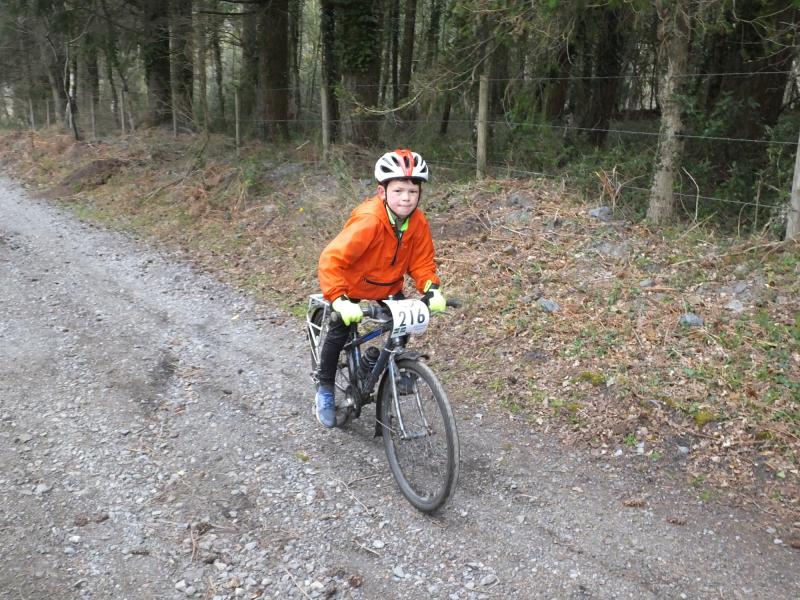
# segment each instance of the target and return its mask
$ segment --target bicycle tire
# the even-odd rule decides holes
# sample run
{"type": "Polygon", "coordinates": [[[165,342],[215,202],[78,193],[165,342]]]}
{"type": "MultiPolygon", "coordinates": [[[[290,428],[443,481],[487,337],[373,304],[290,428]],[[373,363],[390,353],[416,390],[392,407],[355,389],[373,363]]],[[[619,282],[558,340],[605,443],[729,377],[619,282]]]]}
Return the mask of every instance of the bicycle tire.
{"type": "MultiPolygon", "coordinates": [[[[346,361],[340,355],[335,378],[335,385],[338,391],[338,395],[340,399],[346,393],[349,383],[348,371],[346,361]]],[[[342,427],[348,423],[352,416],[352,410],[337,404],[336,413],[336,427],[342,427]]],[[[316,373],[318,369],[318,364],[313,346],[313,340],[310,330],[307,328],[307,336],[310,346],[310,350],[312,371],[316,382],[316,373]]],[[[316,327],[321,327],[325,312],[323,308],[317,308],[312,315],[311,321],[316,327]]],[[[324,339],[327,334],[327,326],[320,330],[320,351],[324,343],[324,339]]]]}
{"type": "Polygon", "coordinates": [[[381,409],[380,420],[385,449],[390,469],[406,499],[421,512],[431,513],[441,508],[451,497],[457,484],[460,462],[460,450],[458,434],[453,413],[445,392],[432,370],[419,359],[400,359],[396,362],[400,376],[410,376],[412,393],[406,393],[408,389],[398,391],[398,404],[405,429],[414,439],[403,439],[398,429],[398,422],[391,383],[387,381],[382,387],[381,409]]]}

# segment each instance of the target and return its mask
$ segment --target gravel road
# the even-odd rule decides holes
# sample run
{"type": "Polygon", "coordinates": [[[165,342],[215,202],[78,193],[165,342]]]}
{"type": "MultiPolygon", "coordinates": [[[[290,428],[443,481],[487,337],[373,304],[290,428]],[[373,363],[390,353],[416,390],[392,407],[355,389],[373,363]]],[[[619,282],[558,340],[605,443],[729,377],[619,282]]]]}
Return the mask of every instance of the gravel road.
{"type": "Polygon", "coordinates": [[[782,533],[754,515],[699,501],[690,486],[650,477],[637,456],[595,457],[557,445],[540,434],[482,410],[479,401],[454,397],[462,447],[461,483],[450,505],[435,518],[418,514],[400,495],[386,465],[381,442],[370,435],[371,408],[350,430],[324,431],[313,418],[305,343],[301,324],[130,236],[98,228],[31,197],[9,180],[0,180],[0,598],[172,599],[177,598],[549,598],[800,598],[800,553],[777,539],[782,533]]]}

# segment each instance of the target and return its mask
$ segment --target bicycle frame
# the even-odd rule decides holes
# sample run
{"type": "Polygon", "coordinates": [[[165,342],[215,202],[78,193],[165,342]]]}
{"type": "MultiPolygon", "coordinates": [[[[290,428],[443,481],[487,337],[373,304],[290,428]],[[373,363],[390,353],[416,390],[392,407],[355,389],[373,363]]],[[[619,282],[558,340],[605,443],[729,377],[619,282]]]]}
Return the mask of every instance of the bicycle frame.
{"type": "MultiPolygon", "coordinates": [[[[392,398],[396,408],[398,404],[397,385],[399,378],[395,358],[396,354],[405,352],[405,347],[408,336],[391,337],[386,340],[368,377],[363,380],[358,377],[358,369],[361,358],[361,346],[366,343],[387,333],[387,321],[375,319],[381,325],[359,337],[358,332],[358,324],[351,324],[348,340],[343,348],[347,360],[348,380],[350,387],[348,391],[348,399],[353,401],[352,409],[356,417],[360,416],[360,410],[369,400],[385,373],[389,374],[389,382],[392,387],[392,398]]],[[[320,294],[314,294],[309,297],[309,302],[306,319],[308,330],[313,340],[312,351],[318,365],[324,330],[328,325],[332,310],[330,303],[320,294]],[[323,308],[323,316],[319,325],[315,324],[311,317],[318,308],[323,308]]],[[[424,435],[423,432],[409,437],[398,409],[398,424],[402,438],[411,439],[424,435]]],[[[378,393],[376,399],[377,409],[379,412],[382,394],[378,393]]],[[[380,435],[382,425],[376,420],[376,436],[380,435]]],[[[427,421],[423,425],[428,428],[427,421]]]]}

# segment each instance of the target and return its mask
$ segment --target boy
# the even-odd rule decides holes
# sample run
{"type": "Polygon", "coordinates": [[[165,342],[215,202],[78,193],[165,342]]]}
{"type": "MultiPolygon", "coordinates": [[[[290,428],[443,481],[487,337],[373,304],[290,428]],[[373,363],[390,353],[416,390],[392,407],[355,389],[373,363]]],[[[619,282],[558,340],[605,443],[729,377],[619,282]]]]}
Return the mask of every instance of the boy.
{"type": "Polygon", "coordinates": [[[316,396],[316,415],[321,424],[329,428],[335,426],[335,374],[339,355],[346,341],[350,324],[359,322],[364,317],[358,302],[362,300],[380,300],[403,294],[404,276],[408,274],[415,280],[417,289],[424,294],[432,313],[445,310],[445,299],[439,289],[440,281],[436,273],[433,244],[428,223],[422,211],[417,210],[422,191],[422,182],[428,182],[429,173],[427,165],[420,155],[407,149],[399,149],[383,155],[376,163],[374,173],[378,184],[377,193],[354,209],[343,229],[322,252],[319,262],[319,279],[322,293],[343,319],[331,326],[321,351],[318,376],[319,384],[316,396]]]}

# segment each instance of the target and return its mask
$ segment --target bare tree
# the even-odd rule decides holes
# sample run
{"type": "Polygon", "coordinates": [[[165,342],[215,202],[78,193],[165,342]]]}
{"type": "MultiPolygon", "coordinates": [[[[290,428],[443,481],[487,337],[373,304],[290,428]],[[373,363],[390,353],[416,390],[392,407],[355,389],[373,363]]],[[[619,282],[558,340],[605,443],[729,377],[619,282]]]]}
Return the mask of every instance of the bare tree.
{"type": "Polygon", "coordinates": [[[656,0],[656,9],[659,21],[658,34],[660,44],[659,53],[662,72],[659,90],[659,98],[661,106],[661,124],[655,172],[652,182],[647,216],[650,221],[657,224],[666,224],[672,222],[676,215],[676,204],[673,191],[675,173],[679,165],[683,144],[680,134],[683,129],[682,107],[678,96],[682,77],[686,71],[689,53],[689,16],[687,12],[687,0],[656,0]]]}

